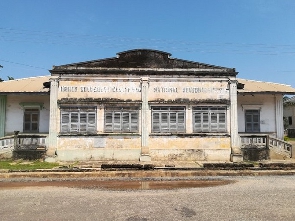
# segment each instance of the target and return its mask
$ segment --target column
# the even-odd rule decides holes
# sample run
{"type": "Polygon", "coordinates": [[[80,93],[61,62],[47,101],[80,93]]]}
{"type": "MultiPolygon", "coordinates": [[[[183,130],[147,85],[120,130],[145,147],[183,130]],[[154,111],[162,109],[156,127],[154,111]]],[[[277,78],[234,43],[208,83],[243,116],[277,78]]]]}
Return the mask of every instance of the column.
{"type": "Polygon", "coordinates": [[[281,95],[277,95],[275,96],[276,108],[276,130],[277,138],[279,139],[283,139],[284,137],[284,133],[283,116],[283,96],[281,95]]]}
{"type": "Polygon", "coordinates": [[[149,108],[148,107],[148,94],[149,78],[147,77],[142,77],[141,80],[141,97],[142,101],[141,120],[141,152],[140,161],[151,161],[151,158],[149,154],[148,139],[149,135],[148,128],[148,124],[147,120],[149,108]]]}
{"type": "Polygon", "coordinates": [[[5,130],[6,114],[6,108],[7,96],[5,95],[0,95],[0,137],[4,137],[5,135],[5,130]]]}
{"type": "Polygon", "coordinates": [[[58,111],[57,101],[58,97],[58,79],[54,78],[50,79],[51,83],[50,88],[50,115],[49,130],[48,145],[47,156],[50,157],[54,157],[56,153],[57,147],[57,140],[58,132],[57,134],[58,128],[57,129],[58,111]]]}
{"type": "Polygon", "coordinates": [[[240,144],[240,139],[238,133],[238,123],[237,104],[237,81],[235,80],[230,80],[229,83],[230,103],[230,124],[231,144],[231,161],[234,162],[241,162],[243,159],[240,144]]]}

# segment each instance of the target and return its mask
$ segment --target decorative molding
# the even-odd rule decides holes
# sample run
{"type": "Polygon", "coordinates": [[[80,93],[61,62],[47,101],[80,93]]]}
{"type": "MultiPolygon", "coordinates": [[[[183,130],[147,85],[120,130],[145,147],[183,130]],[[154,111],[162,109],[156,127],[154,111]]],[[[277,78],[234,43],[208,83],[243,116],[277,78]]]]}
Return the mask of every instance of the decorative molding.
{"type": "Polygon", "coordinates": [[[38,102],[22,102],[18,104],[23,108],[21,109],[30,108],[36,108],[40,109],[40,110],[44,108],[44,103],[38,102]]]}
{"type": "Polygon", "coordinates": [[[251,110],[260,110],[261,111],[263,104],[241,104],[243,112],[245,110],[253,109],[251,110]]]}

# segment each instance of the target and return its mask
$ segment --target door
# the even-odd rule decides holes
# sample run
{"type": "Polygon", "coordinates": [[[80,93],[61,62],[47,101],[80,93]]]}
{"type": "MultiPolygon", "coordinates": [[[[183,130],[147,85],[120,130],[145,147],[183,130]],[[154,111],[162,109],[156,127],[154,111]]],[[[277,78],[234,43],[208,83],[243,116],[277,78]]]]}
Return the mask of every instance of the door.
{"type": "Polygon", "coordinates": [[[254,132],[260,132],[260,110],[246,110],[245,113],[245,132],[253,133],[254,132]]]}

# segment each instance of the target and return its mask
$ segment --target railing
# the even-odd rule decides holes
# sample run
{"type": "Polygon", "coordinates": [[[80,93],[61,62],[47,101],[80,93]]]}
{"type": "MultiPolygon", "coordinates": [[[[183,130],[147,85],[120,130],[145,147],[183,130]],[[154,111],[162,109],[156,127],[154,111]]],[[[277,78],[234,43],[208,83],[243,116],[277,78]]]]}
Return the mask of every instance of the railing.
{"type": "Polygon", "coordinates": [[[241,146],[242,148],[253,147],[269,147],[269,135],[265,135],[247,134],[242,134],[240,135],[241,141],[241,146]]]}
{"type": "Polygon", "coordinates": [[[289,155],[291,159],[292,155],[292,145],[289,143],[279,139],[273,137],[269,137],[269,146],[273,148],[277,151],[285,153],[289,155]]]}
{"type": "Polygon", "coordinates": [[[33,135],[27,134],[19,134],[21,135],[17,135],[15,138],[14,150],[18,151],[25,150],[36,150],[41,149],[45,151],[46,149],[46,141],[47,135],[41,135],[37,134],[33,135]]]}
{"type": "Polygon", "coordinates": [[[15,135],[9,136],[4,137],[0,138],[0,156],[6,158],[6,157],[10,158],[12,157],[16,159],[26,159],[33,160],[40,159],[44,157],[46,153],[46,139],[47,135],[40,135],[22,134],[18,135],[18,133],[15,133],[15,135]]]}
{"type": "Polygon", "coordinates": [[[241,142],[241,148],[250,148],[248,147],[261,148],[266,147],[267,149],[271,148],[275,151],[284,154],[289,155],[287,156],[292,157],[292,145],[289,143],[277,138],[275,138],[267,134],[240,134],[241,142]]]}
{"type": "Polygon", "coordinates": [[[0,138],[0,150],[4,150],[13,149],[14,147],[14,136],[8,136],[0,138]]]}

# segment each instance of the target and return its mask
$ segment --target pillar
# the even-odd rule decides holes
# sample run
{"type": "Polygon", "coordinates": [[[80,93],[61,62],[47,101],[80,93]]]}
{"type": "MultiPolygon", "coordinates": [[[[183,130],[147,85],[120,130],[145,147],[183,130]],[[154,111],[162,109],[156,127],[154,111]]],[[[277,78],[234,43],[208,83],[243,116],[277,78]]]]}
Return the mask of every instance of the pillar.
{"type": "Polygon", "coordinates": [[[5,130],[6,114],[6,108],[7,96],[5,95],[0,95],[0,137],[4,137],[5,135],[5,130]]]}
{"type": "Polygon", "coordinates": [[[229,83],[230,103],[230,124],[231,144],[231,161],[234,162],[241,162],[243,159],[240,144],[240,138],[238,134],[238,123],[237,104],[237,81],[235,80],[230,80],[229,83]]]}
{"type": "Polygon", "coordinates": [[[148,139],[149,135],[147,117],[148,119],[148,113],[149,109],[148,104],[148,94],[149,78],[147,77],[142,77],[141,80],[141,98],[142,102],[141,119],[141,152],[140,161],[151,161],[151,158],[149,154],[148,139]]]}
{"type": "Polygon", "coordinates": [[[50,88],[50,115],[49,130],[48,145],[47,156],[50,157],[54,157],[56,153],[57,147],[57,140],[58,132],[57,134],[58,128],[57,129],[58,111],[58,107],[57,103],[58,95],[58,80],[57,78],[53,78],[49,80],[51,81],[50,88]]]}
{"type": "Polygon", "coordinates": [[[276,130],[277,138],[279,139],[283,139],[284,137],[284,133],[283,116],[283,96],[281,95],[277,95],[275,96],[276,110],[275,108],[276,112],[276,130]]]}

